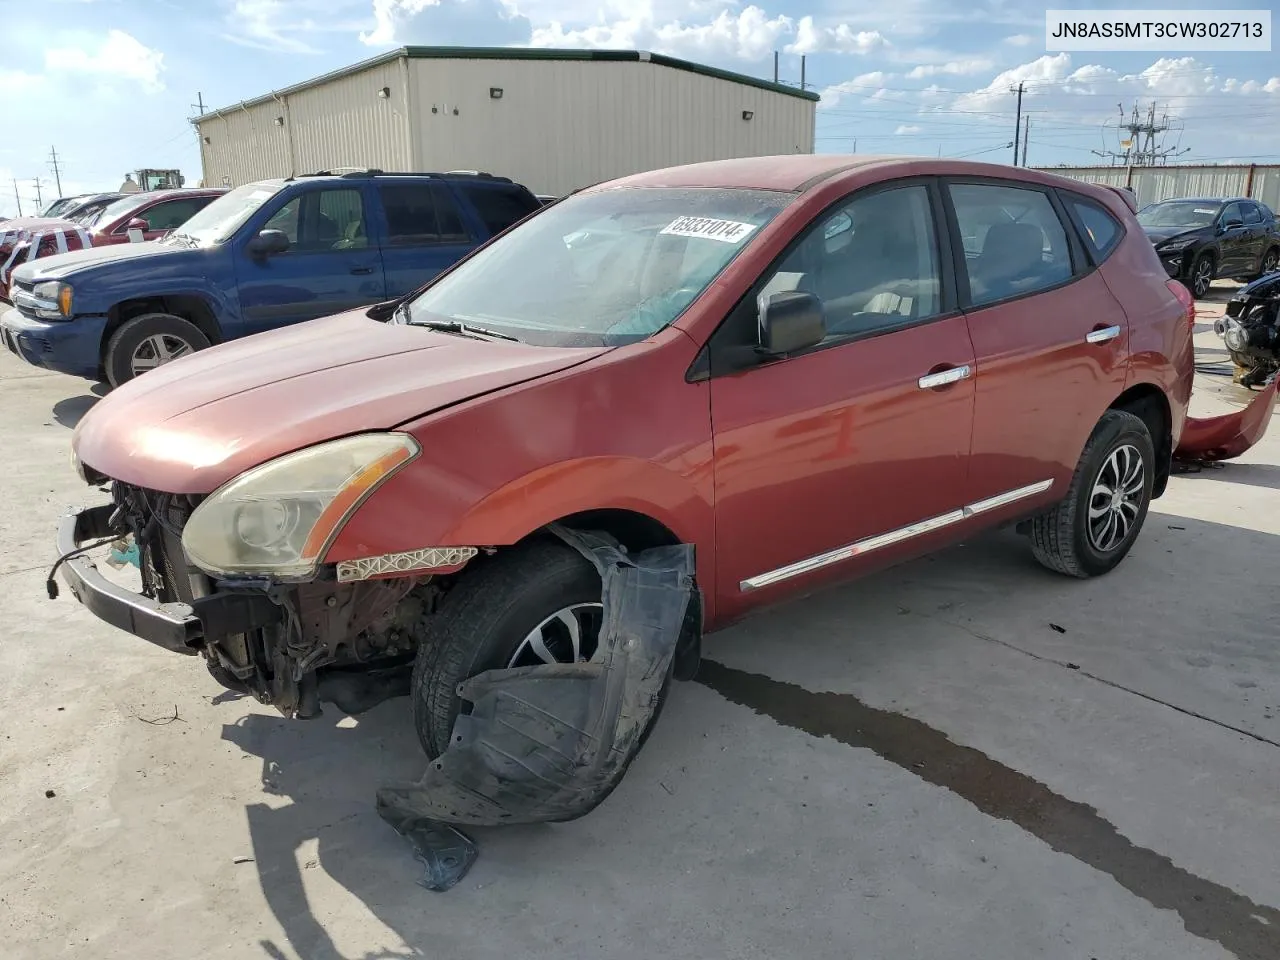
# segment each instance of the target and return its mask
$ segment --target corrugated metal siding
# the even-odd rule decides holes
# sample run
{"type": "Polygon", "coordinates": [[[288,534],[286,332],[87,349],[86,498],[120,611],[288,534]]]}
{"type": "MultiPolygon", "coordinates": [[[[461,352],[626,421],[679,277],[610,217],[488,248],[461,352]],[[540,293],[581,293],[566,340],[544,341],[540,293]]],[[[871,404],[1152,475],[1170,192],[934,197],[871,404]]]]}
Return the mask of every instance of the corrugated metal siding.
{"type": "Polygon", "coordinates": [[[417,166],[427,170],[479,169],[512,177],[539,193],[559,194],[606,179],[675,164],[747,156],[813,152],[816,102],[644,62],[525,61],[416,59],[410,61],[417,166]],[[489,88],[502,88],[502,99],[492,99],[489,88]],[[742,120],[743,110],[752,112],[752,120],[742,120]]]}
{"type": "Polygon", "coordinates": [[[1280,165],[1254,166],[1250,187],[1250,166],[1194,165],[1159,167],[1106,167],[1042,168],[1047,172],[1087,182],[1120,186],[1131,185],[1141,205],[1179,197],[1216,197],[1251,196],[1280,212],[1280,165]]]}
{"type": "Polygon", "coordinates": [[[308,173],[338,167],[376,168],[392,171],[412,170],[407,103],[406,72],[398,60],[263,104],[206,115],[199,123],[205,184],[235,186],[258,179],[308,173]],[[391,94],[385,99],[378,97],[378,91],[386,86],[391,94]],[[285,124],[275,123],[280,116],[285,124]]]}

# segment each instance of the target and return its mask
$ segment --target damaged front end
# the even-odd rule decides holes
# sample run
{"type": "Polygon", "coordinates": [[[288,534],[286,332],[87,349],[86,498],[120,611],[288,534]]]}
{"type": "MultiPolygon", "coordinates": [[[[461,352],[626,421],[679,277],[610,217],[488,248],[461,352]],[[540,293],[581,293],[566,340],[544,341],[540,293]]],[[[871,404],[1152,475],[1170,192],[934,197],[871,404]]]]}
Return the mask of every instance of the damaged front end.
{"type": "MultiPolygon", "coordinates": [[[[333,568],[322,569],[312,582],[282,583],[260,576],[216,578],[190,563],[183,547],[183,532],[200,497],[166,494],[113,481],[112,502],[67,516],[59,531],[62,576],[75,597],[102,620],[170,651],[205,658],[210,673],[224,686],[276,707],[285,717],[308,718],[320,714],[320,701],[333,702],[347,713],[359,713],[386,698],[406,692],[414,651],[410,626],[429,611],[438,593],[430,574],[343,582],[333,568]],[[111,543],[116,566],[135,566],[140,592],[109,578],[83,553],[90,548],[111,543]]],[[[50,595],[58,592],[51,578],[50,595]]]]}
{"type": "Polygon", "coordinates": [[[1214,329],[1223,339],[1235,369],[1235,380],[1243,386],[1251,388],[1262,386],[1280,371],[1280,272],[1263,277],[1244,287],[1227,303],[1223,317],[1215,322],[1214,329]]]}

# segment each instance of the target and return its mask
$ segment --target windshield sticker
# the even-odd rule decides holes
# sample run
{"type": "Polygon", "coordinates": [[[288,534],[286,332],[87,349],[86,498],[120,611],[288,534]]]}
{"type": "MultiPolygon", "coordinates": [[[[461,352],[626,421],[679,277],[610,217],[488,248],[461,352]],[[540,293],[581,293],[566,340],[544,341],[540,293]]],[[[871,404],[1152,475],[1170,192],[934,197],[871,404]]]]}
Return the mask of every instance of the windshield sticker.
{"type": "Polygon", "coordinates": [[[752,224],[716,219],[684,216],[676,219],[659,232],[664,235],[711,239],[733,244],[741,243],[757,227],[752,224]]]}
{"type": "Polygon", "coordinates": [[[1211,215],[1217,212],[1215,209],[1194,208],[1194,213],[1198,214],[1202,214],[1211,215]]]}

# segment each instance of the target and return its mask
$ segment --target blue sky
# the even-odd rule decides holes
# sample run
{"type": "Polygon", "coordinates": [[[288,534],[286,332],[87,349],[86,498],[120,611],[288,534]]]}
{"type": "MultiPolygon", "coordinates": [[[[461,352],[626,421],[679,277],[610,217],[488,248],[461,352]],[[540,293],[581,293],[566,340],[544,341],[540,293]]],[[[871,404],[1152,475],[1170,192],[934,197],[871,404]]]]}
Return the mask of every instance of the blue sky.
{"type": "MultiPolygon", "coordinates": [[[[192,185],[201,177],[195,135],[187,121],[199,92],[208,106],[224,106],[312,77],[402,44],[582,46],[649,49],[766,77],[772,75],[772,50],[783,50],[781,77],[799,81],[799,53],[807,53],[807,82],[821,94],[817,150],[966,155],[1007,162],[1013,126],[1012,84],[1028,81],[1025,107],[1032,119],[1028,161],[1033,165],[1094,162],[1093,150],[1117,149],[1119,109],[1155,101],[1175,122],[1167,144],[1186,148],[1182,159],[1280,161],[1280,54],[1045,54],[1044,5],[1017,0],[972,0],[968,6],[939,0],[318,0],[0,0],[0,118],[0,214],[14,214],[13,177],[29,212],[39,176],[46,201],[55,192],[47,155],[53,145],[64,159],[63,192],[117,188],[125,173],[140,167],[180,166],[192,185]]],[[[1054,0],[1052,7],[1127,8],[1158,5],[1054,0]]],[[[1206,8],[1213,4],[1166,2],[1157,8],[1206,8]]],[[[1280,3],[1229,3],[1273,10],[1280,3]]]]}

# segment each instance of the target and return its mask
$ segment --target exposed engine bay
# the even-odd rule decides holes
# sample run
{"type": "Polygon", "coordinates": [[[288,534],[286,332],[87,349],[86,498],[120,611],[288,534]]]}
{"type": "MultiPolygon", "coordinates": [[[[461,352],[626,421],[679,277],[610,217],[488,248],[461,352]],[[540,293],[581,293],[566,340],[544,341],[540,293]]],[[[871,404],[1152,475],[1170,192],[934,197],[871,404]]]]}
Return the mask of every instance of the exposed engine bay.
{"type": "Polygon", "coordinates": [[[1250,388],[1262,387],[1280,371],[1280,272],[1260,278],[1242,289],[1227,303],[1223,318],[1215,322],[1215,332],[1222,336],[1236,370],[1235,380],[1243,386],[1250,388]]]}
{"type": "Polygon", "coordinates": [[[259,578],[217,582],[187,561],[182,545],[182,529],[201,497],[156,492],[113,481],[111,489],[115,507],[110,526],[119,537],[116,553],[137,566],[144,595],[160,602],[192,604],[217,589],[267,597],[278,609],[276,622],[249,631],[208,637],[194,652],[205,657],[211,674],[224,686],[276,707],[286,716],[303,719],[319,715],[321,700],[335,703],[347,713],[360,713],[386,698],[407,692],[409,674],[417,646],[413,628],[423,616],[431,613],[442,588],[428,575],[340,583],[334,576],[304,583],[282,584],[259,578]]]}

